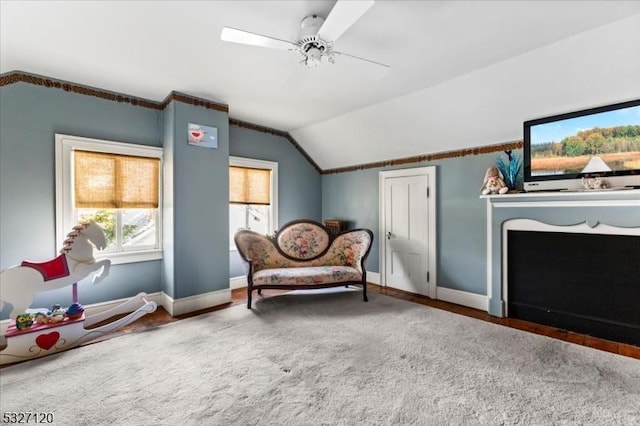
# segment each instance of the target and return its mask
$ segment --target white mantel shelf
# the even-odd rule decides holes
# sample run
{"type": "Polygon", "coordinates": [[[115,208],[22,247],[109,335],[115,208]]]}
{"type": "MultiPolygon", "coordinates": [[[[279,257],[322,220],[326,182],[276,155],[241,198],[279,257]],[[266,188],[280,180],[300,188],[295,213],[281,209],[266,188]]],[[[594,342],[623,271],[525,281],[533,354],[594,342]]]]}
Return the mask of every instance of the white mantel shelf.
{"type": "Polygon", "coordinates": [[[495,208],[532,207],[581,207],[598,206],[602,207],[611,206],[640,206],[640,189],[622,189],[618,190],[580,191],[531,192],[511,193],[500,195],[483,195],[479,197],[487,200],[488,207],[492,205],[495,208]]]}
{"type": "Polygon", "coordinates": [[[503,275],[506,265],[503,258],[506,249],[503,232],[514,224],[536,222],[546,227],[556,227],[557,232],[567,232],[571,229],[594,233],[610,233],[609,229],[616,229],[616,233],[627,235],[640,235],[640,189],[617,189],[619,190],[509,193],[502,195],[484,195],[479,198],[486,200],[487,222],[487,282],[488,310],[490,314],[497,316],[505,316],[506,290],[503,285],[505,283],[503,275]]]}

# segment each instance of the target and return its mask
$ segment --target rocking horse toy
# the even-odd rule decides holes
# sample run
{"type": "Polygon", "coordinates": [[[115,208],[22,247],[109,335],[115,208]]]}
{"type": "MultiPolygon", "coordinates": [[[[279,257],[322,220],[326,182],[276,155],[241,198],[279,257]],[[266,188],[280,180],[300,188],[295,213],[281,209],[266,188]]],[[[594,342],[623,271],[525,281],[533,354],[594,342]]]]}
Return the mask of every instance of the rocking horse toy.
{"type": "Polygon", "coordinates": [[[67,236],[60,251],[61,255],[47,262],[37,262],[25,261],[0,273],[0,306],[4,306],[7,301],[12,305],[9,324],[3,323],[0,335],[5,337],[7,346],[0,351],[0,364],[20,361],[46,355],[73,347],[98,337],[110,331],[127,324],[156,309],[156,302],[148,301],[146,293],[141,293],[110,310],[85,318],[83,314],[78,315],[77,291],[77,282],[94,272],[92,283],[98,283],[108,276],[111,264],[110,259],[96,260],[93,255],[93,245],[100,250],[106,248],[106,239],[102,228],[92,220],[75,226],[67,236]],[[47,323],[40,322],[25,324],[25,312],[38,292],[62,288],[73,284],[73,302],[74,314],[68,313],[64,320],[47,323]],[[88,329],[86,328],[125,312],[128,315],[99,327],[88,329]],[[142,307],[134,309],[142,301],[142,307]]]}
{"type": "Polygon", "coordinates": [[[9,316],[13,318],[27,309],[38,292],[57,289],[76,283],[93,272],[97,272],[93,278],[93,283],[99,283],[108,275],[111,263],[108,259],[96,261],[93,256],[93,249],[92,242],[100,251],[106,247],[106,240],[103,230],[93,221],[74,226],[65,240],[59,256],[49,261],[39,263],[24,261],[18,266],[11,267],[0,274],[0,301],[8,301],[14,306],[9,316]]]}

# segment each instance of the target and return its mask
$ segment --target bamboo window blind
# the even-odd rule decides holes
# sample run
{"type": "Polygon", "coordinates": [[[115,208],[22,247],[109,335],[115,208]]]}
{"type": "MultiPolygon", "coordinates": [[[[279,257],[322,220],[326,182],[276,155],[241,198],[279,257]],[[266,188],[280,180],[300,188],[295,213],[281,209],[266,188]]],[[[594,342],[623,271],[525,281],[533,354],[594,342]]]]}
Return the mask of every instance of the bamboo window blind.
{"type": "Polygon", "coordinates": [[[75,150],[74,155],[74,191],[76,208],[158,208],[159,200],[159,172],[160,160],[156,158],[134,156],[75,150]]]}
{"type": "Polygon", "coordinates": [[[267,169],[249,168],[245,167],[229,166],[230,195],[229,202],[233,204],[248,204],[271,205],[271,171],[267,169]]]}

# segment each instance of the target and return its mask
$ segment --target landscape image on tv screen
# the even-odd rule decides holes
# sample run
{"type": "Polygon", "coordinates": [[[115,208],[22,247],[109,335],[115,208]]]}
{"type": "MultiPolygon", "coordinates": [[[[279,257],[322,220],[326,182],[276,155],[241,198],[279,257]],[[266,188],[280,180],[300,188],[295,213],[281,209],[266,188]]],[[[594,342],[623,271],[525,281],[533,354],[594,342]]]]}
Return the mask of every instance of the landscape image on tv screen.
{"type": "Polygon", "coordinates": [[[614,110],[534,125],[530,129],[531,176],[594,174],[606,172],[620,172],[640,169],[640,106],[614,110]]]}

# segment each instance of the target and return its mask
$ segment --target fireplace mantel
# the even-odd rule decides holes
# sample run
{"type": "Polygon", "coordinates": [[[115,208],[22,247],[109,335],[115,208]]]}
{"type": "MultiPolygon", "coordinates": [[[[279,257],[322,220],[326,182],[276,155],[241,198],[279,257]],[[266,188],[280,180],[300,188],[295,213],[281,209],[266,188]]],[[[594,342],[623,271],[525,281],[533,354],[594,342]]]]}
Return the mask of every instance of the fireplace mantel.
{"type": "Polygon", "coordinates": [[[640,231],[640,190],[636,189],[565,192],[536,192],[481,196],[486,201],[487,215],[487,282],[488,312],[493,315],[502,317],[506,315],[506,301],[503,292],[503,230],[506,223],[514,219],[528,219],[550,226],[573,228],[578,224],[596,233],[602,228],[618,228],[621,234],[638,235],[640,231]]]}

